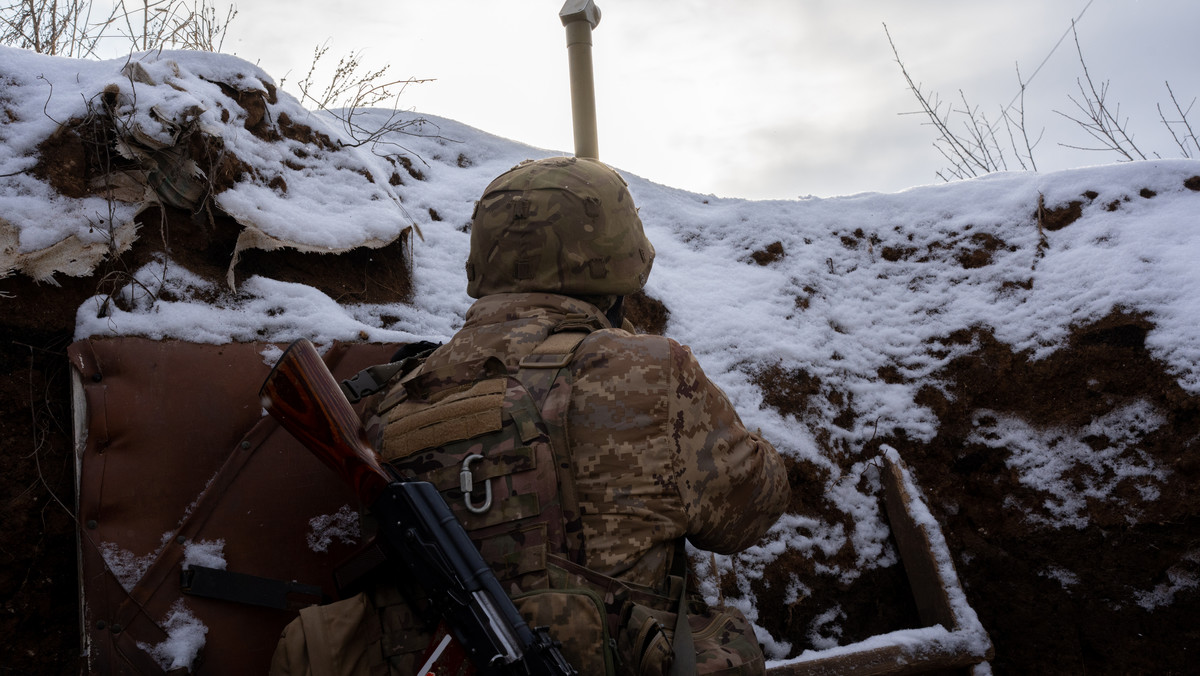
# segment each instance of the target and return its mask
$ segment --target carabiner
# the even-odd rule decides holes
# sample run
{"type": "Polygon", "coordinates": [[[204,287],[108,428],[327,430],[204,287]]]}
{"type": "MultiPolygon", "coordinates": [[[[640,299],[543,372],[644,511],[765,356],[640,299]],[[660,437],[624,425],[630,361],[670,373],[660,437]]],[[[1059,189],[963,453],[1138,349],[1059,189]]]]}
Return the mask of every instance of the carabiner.
{"type": "Polygon", "coordinates": [[[476,514],[482,514],[488,511],[492,504],[492,491],[490,479],[485,480],[485,497],[482,506],[477,506],[472,503],[471,494],[474,488],[474,481],[470,466],[473,462],[481,460],[485,457],[478,454],[472,454],[464,459],[460,473],[460,487],[464,496],[464,504],[469,511],[476,514]]]}

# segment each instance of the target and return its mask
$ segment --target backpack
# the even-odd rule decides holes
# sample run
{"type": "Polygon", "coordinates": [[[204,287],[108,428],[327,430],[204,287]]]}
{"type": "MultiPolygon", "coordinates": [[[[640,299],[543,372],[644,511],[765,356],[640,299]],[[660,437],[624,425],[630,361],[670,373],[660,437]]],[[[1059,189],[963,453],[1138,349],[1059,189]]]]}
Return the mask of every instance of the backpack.
{"type": "MultiPolygon", "coordinates": [[[[765,663],[751,624],[734,608],[709,607],[698,596],[686,594],[686,557],[681,540],[675,552],[676,570],[659,590],[626,583],[583,567],[584,548],[566,428],[572,386],[569,366],[576,350],[596,326],[567,318],[511,372],[495,356],[426,370],[420,357],[395,371],[387,390],[374,401],[370,435],[377,440],[380,455],[404,476],[429,481],[437,487],[525,618],[533,624],[550,625],[566,659],[582,674],[761,673],[765,663]]],[[[378,615],[367,624],[378,627],[382,652],[395,673],[415,673],[438,635],[433,613],[418,590],[384,582],[367,592],[378,615]]]]}

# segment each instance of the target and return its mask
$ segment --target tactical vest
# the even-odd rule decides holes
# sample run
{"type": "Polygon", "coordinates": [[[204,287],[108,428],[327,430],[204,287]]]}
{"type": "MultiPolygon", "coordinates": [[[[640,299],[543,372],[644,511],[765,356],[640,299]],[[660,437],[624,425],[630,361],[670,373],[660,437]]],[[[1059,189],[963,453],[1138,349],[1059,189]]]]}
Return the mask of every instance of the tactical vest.
{"type": "Polygon", "coordinates": [[[407,376],[376,407],[384,423],[380,455],[403,475],[411,475],[436,485],[503,583],[525,589],[545,587],[546,554],[555,553],[580,562],[582,542],[565,426],[571,386],[566,368],[575,349],[588,333],[582,329],[554,333],[522,360],[512,376],[496,357],[449,365],[435,370],[420,369],[407,376]]]}
{"type": "MultiPolygon", "coordinates": [[[[572,390],[568,366],[575,350],[593,327],[576,322],[563,324],[521,361],[511,375],[500,360],[492,357],[432,369],[418,368],[400,379],[374,407],[382,429],[378,452],[401,474],[430,482],[440,491],[523,614],[545,623],[551,616],[567,657],[579,662],[580,673],[613,673],[606,602],[594,589],[566,579],[565,571],[551,562],[582,562],[583,544],[566,433],[566,416],[572,390]]],[[[392,648],[397,658],[420,646],[424,638],[409,636],[392,648]]],[[[396,610],[383,619],[385,626],[411,622],[407,611],[396,610]]],[[[389,607],[399,599],[376,599],[389,607]]]]}
{"type": "MultiPolygon", "coordinates": [[[[523,359],[512,374],[495,356],[428,370],[423,365],[402,376],[374,406],[377,424],[383,425],[378,441],[380,455],[404,476],[431,482],[442,494],[523,615],[534,624],[549,624],[565,655],[582,674],[735,673],[761,673],[762,655],[749,623],[734,609],[710,608],[697,597],[685,598],[685,577],[673,574],[661,590],[629,585],[587,569],[567,429],[572,384],[569,366],[576,350],[596,326],[569,318],[523,359]],[[673,635],[684,638],[673,648],[673,635]]],[[[383,652],[395,673],[410,673],[422,663],[434,633],[426,608],[413,608],[414,590],[399,591],[385,584],[375,588],[373,602],[380,612],[383,652]]],[[[682,541],[674,558],[683,565],[682,541]]]]}

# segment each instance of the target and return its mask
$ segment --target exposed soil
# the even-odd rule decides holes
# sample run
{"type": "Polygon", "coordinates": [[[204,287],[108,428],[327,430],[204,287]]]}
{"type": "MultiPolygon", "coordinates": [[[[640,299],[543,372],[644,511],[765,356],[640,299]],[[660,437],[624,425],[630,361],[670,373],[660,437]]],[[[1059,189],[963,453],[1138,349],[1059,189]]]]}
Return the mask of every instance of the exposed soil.
{"type": "MultiPolygon", "coordinates": [[[[1177,589],[1172,603],[1149,611],[1136,602],[1136,594],[1200,575],[1200,415],[1200,398],[1188,395],[1148,354],[1143,340],[1152,326],[1146,318],[1119,312],[1074,330],[1067,347],[1037,362],[999,342],[988,331],[977,329],[946,337],[942,342],[973,346],[937,375],[943,388],[925,387],[917,398],[940,419],[939,435],[928,445],[882,429],[870,446],[892,445],[909,465],[943,528],[968,596],[995,645],[994,672],[1000,674],[1195,674],[1195,647],[1200,639],[1200,591],[1194,586],[1177,589]],[[1077,429],[1121,406],[1147,400],[1169,421],[1126,453],[1145,453],[1171,472],[1155,499],[1145,499],[1130,485],[1118,483],[1119,502],[1089,500],[1086,528],[1038,526],[1020,515],[1045,511],[1045,496],[1020,484],[1003,451],[967,441],[979,410],[1017,417],[1040,429],[1077,429]]],[[[823,607],[785,606],[777,590],[786,588],[793,572],[812,588],[812,598],[836,599],[841,606],[842,641],[861,640],[876,632],[920,626],[901,567],[873,572],[847,586],[811,571],[822,561],[797,560],[786,566],[771,566],[758,584],[760,621],[781,636],[803,637],[823,607]]],[[[821,395],[840,408],[849,397],[836,392],[822,395],[821,381],[802,371],[775,365],[756,374],[767,404],[802,419],[821,395]]],[[[836,511],[821,497],[825,479],[816,465],[789,460],[794,510],[849,524],[851,517],[836,511]]],[[[815,434],[829,457],[857,461],[825,434],[815,434]]],[[[1108,447],[1109,439],[1088,437],[1084,440],[1098,452],[1108,447]]],[[[840,415],[842,427],[854,422],[849,407],[840,415]]],[[[880,373],[882,380],[897,382],[897,370],[880,373]]],[[[852,559],[833,562],[852,569],[852,559]]]]}
{"type": "Polygon", "coordinates": [[[376,249],[361,247],[339,255],[300,252],[292,249],[281,249],[273,251],[249,250],[243,252],[236,270],[238,280],[257,274],[288,282],[303,283],[318,289],[338,302],[347,303],[378,303],[409,299],[411,292],[411,282],[406,261],[409,243],[403,237],[390,245],[376,249]]]}
{"type": "Polygon", "coordinates": [[[781,241],[777,241],[768,245],[763,249],[753,252],[750,256],[755,263],[761,266],[765,266],[783,259],[786,255],[783,245],[781,241]]]}
{"type": "Polygon", "coordinates": [[[662,302],[648,295],[643,290],[626,297],[624,301],[624,315],[639,332],[662,335],[669,318],[669,310],[662,302]]]}
{"type": "MultiPolygon", "coordinates": [[[[929,392],[929,399],[942,422],[939,436],[929,445],[889,439],[912,464],[942,523],[974,607],[995,641],[997,673],[1194,673],[1200,627],[1195,623],[1200,595],[1195,587],[1177,593],[1172,604],[1149,611],[1134,602],[1132,590],[1151,590],[1181,573],[1195,577],[1200,568],[1200,492],[1196,488],[1200,457],[1200,400],[1187,394],[1148,354],[1144,342],[1150,323],[1144,318],[1116,312],[1100,321],[1075,328],[1068,347],[1037,363],[1008,349],[982,330],[960,338],[978,345],[977,351],[951,362],[944,375],[951,386],[947,394],[929,392]],[[1145,500],[1127,485],[1117,485],[1121,503],[1089,501],[1087,528],[1035,528],[1005,507],[1006,500],[1036,511],[1044,498],[1017,483],[1001,452],[965,442],[972,414],[980,408],[1017,416],[1040,428],[1075,428],[1135,400],[1149,401],[1169,420],[1136,447],[1171,471],[1155,500],[1145,500]],[[1065,586],[1048,573],[1068,570],[1078,581],[1065,586]]],[[[1088,439],[1097,452],[1107,447],[1108,439],[1088,439]]]]}
{"type": "Polygon", "coordinates": [[[65,349],[72,339],[74,308],[94,292],[95,280],[65,280],[61,288],[34,284],[25,279],[0,279],[0,294],[5,312],[0,328],[0,468],[0,504],[5,518],[0,519],[0,635],[7,637],[0,644],[0,671],[17,674],[77,674],[79,643],[76,557],[74,533],[74,473],[69,396],[69,370],[65,349]]]}
{"type": "MultiPolygon", "coordinates": [[[[64,196],[76,198],[92,195],[109,196],[126,202],[141,202],[144,183],[148,180],[153,187],[159,188],[161,167],[179,166],[183,158],[193,160],[206,178],[199,184],[185,176],[173,176],[174,180],[190,191],[176,206],[199,208],[210,195],[224,192],[255,169],[225,148],[221,137],[202,133],[194,123],[187,123],[181,128],[177,146],[165,149],[140,149],[150,159],[140,162],[117,153],[115,141],[119,136],[136,145],[137,141],[118,133],[112,111],[117,105],[117,89],[105,90],[97,105],[90,105],[87,116],[70,119],[38,146],[39,161],[32,174],[46,181],[64,196]],[[124,181],[123,172],[131,172],[137,175],[124,181]]],[[[267,91],[242,91],[224,83],[217,83],[225,94],[236,103],[245,128],[257,137],[271,142],[285,138],[322,150],[336,150],[339,146],[326,135],[281,113],[276,121],[270,119],[267,104],[277,102],[274,86],[267,85],[267,91]]],[[[269,180],[259,176],[274,189],[286,192],[286,183],[280,175],[269,180]]],[[[292,151],[302,160],[309,152],[295,147],[292,151]]],[[[223,110],[223,122],[228,120],[231,111],[223,110]]],[[[285,160],[294,168],[299,167],[291,160],[285,160]]]]}

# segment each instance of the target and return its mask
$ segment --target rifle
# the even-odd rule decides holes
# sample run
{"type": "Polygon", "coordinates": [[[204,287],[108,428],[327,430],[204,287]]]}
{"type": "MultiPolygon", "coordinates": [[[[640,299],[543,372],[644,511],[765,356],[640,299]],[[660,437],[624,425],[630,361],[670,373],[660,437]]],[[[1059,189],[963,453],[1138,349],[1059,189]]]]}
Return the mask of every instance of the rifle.
{"type": "Polygon", "coordinates": [[[480,674],[576,675],[545,627],[530,628],[435,487],[430,482],[403,480],[392,474],[369,443],[360,421],[311,342],[301,338],[290,346],[271,371],[259,392],[263,407],[285,429],[339,475],[380,520],[379,537],[391,563],[399,568],[397,578],[415,581],[425,590],[480,674]]]}

